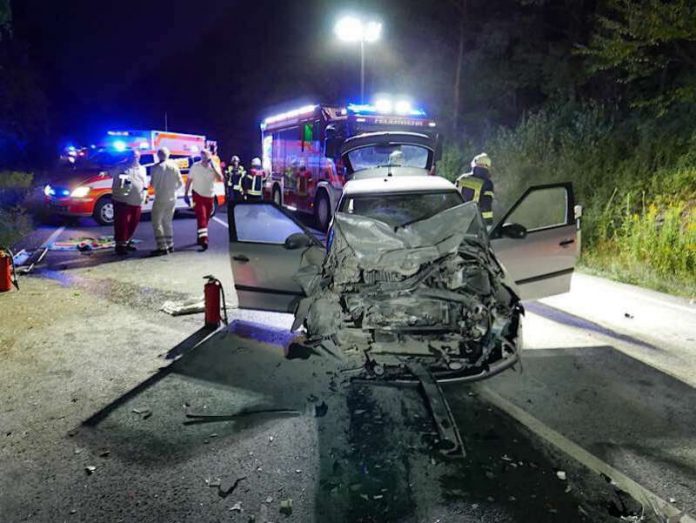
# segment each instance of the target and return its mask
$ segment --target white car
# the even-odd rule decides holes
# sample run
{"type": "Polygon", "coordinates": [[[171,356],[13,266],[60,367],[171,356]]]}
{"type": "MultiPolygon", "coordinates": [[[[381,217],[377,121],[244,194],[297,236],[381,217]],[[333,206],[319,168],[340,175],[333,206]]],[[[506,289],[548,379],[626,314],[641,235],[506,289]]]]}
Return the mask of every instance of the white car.
{"type": "Polygon", "coordinates": [[[360,361],[361,378],[398,383],[422,381],[424,372],[438,382],[472,381],[489,377],[513,366],[519,359],[523,299],[535,299],[568,291],[578,252],[578,243],[572,184],[562,183],[532,187],[487,230],[475,203],[465,203],[455,185],[440,177],[396,175],[383,169],[367,172],[347,183],[328,233],[328,249],[294,217],[270,202],[234,204],[230,216],[230,250],[239,307],[295,313],[295,330],[304,325],[306,343],[340,351],[348,359],[360,361]]]}
{"type": "Polygon", "coordinates": [[[521,344],[521,299],[535,299],[568,291],[577,255],[573,194],[571,184],[557,184],[530,188],[488,232],[475,203],[464,203],[458,189],[445,179],[432,176],[394,176],[351,180],[346,186],[329,233],[329,251],[297,220],[270,202],[235,204],[230,219],[230,248],[239,307],[295,313],[295,328],[305,325],[308,343],[328,343],[363,359],[365,378],[400,382],[418,380],[411,369],[415,361],[422,365],[439,381],[471,381],[492,376],[516,364],[521,344]]]}

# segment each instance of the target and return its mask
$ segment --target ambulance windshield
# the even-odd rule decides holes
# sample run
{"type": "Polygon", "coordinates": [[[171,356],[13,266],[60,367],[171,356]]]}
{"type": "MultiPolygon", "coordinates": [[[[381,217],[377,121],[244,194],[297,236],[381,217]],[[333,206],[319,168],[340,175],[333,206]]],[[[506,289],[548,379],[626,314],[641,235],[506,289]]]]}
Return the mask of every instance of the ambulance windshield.
{"type": "Polygon", "coordinates": [[[409,167],[414,168],[427,169],[431,152],[426,148],[418,145],[406,144],[376,144],[356,149],[348,153],[348,158],[354,172],[381,167],[409,167]]]}

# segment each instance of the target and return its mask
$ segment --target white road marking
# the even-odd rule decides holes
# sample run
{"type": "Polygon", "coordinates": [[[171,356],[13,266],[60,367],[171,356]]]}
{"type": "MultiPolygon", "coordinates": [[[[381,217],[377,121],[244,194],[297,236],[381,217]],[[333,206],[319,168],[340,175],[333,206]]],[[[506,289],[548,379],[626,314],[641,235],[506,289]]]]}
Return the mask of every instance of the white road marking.
{"type": "Polygon", "coordinates": [[[229,229],[229,225],[224,221],[215,216],[211,218],[213,220],[225,227],[229,229]]]}
{"type": "Polygon", "coordinates": [[[41,248],[47,247],[55,241],[65,229],[65,227],[61,226],[52,233],[40,247],[41,248]]]}
{"type": "Polygon", "coordinates": [[[614,468],[539,420],[516,405],[501,396],[486,385],[479,385],[477,389],[481,398],[493,405],[523,425],[550,444],[557,448],[593,471],[607,476],[615,482],[619,488],[627,492],[639,502],[650,508],[657,513],[665,515],[672,521],[679,523],[696,523],[692,517],[614,468]]]}

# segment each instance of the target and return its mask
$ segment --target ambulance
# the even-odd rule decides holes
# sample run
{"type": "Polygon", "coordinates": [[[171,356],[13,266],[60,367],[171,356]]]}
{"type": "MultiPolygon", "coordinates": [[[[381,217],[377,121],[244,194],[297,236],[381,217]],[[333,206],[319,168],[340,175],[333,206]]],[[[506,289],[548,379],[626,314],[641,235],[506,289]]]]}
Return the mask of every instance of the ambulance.
{"type": "MultiPolygon", "coordinates": [[[[149,178],[150,169],[157,161],[156,151],[162,147],[167,147],[171,153],[171,158],[179,165],[185,182],[191,165],[200,159],[200,152],[205,148],[216,148],[216,141],[208,140],[205,136],[166,131],[150,130],[119,130],[109,132],[97,143],[78,149],[79,153],[71,156],[72,160],[66,163],[54,179],[43,187],[46,205],[50,213],[64,216],[79,217],[92,217],[101,225],[112,225],[114,218],[112,195],[112,172],[124,161],[131,150],[138,150],[141,156],[139,161],[146,169],[149,178]]],[[[214,213],[225,200],[225,185],[219,181],[215,186],[214,213]]],[[[184,188],[177,193],[176,209],[184,211],[190,208],[184,201],[184,188]]],[[[150,188],[148,201],[143,206],[143,212],[150,212],[154,201],[152,188],[150,188]]]]}
{"type": "Polygon", "coordinates": [[[367,104],[325,105],[321,104],[307,105],[265,118],[261,124],[262,156],[264,170],[267,174],[264,186],[264,198],[292,210],[312,215],[319,229],[327,229],[346,182],[358,172],[377,167],[384,167],[391,153],[399,154],[404,164],[400,171],[412,174],[434,175],[435,163],[440,154],[440,141],[436,122],[428,117],[424,111],[405,100],[383,98],[367,104]]]}

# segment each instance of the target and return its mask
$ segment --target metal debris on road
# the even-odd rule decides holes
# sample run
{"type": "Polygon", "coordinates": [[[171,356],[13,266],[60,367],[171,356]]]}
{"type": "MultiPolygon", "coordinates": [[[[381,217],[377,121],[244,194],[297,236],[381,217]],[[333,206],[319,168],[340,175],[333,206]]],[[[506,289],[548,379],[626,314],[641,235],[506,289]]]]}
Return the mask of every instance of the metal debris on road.
{"type": "Polygon", "coordinates": [[[268,496],[265,501],[265,503],[270,503],[268,504],[272,503],[273,499],[273,497],[272,496],[268,496]]]}
{"type": "Polygon", "coordinates": [[[86,466],[85,468],[85,472],[89,475],[93,474],[96,470],[96,467],[94,466],[86,466]]]}
{"type": "Polygon", "coordinates": [[[97,456],[105,458],[109,456],[110,454],[110,450],[106,449],[102,449],[97,456]]]}
{"type": "Polygon", "coordinates": [[[241,501],[238,501],[228,510],[236,512],[240,512],[243,510],[241,501]]]}
{"type": "Polygon", "coordinates": [[[293,500],[290,498],[287,499],[280,502],[280,513],[284,514],[284,515],[288,516],[292,514],[293,506],[293,500]]]}
{"type": "Polygon", "coordinates": [[[137,408],[133,408],[132,411],[134,413],[140,415],[142,419],[147,419],[151,417],[152,413],[151,409],[147,408],[141,408],[143,409],[137,408]]]}

